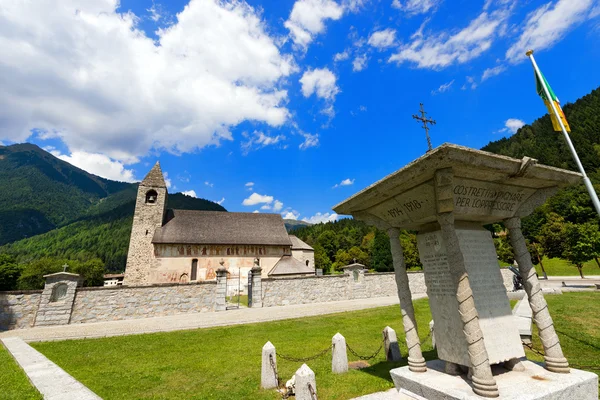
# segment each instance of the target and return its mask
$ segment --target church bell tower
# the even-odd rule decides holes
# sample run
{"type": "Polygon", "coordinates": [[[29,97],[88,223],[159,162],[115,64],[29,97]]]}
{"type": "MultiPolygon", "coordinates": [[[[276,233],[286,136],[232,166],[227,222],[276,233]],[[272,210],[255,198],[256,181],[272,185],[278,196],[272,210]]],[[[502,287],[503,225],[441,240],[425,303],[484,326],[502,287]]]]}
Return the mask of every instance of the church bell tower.
{"type": "Polygon", "coordinates": [[[125,285],[134,286],[147,284],[151,269],[155,268],[156,263],[152,241],[155,230],[162,226],[165,216],[168,192],[163,174],[158,161],[139,185],[138,190],[129,247],[124,280],[125,285]]]}

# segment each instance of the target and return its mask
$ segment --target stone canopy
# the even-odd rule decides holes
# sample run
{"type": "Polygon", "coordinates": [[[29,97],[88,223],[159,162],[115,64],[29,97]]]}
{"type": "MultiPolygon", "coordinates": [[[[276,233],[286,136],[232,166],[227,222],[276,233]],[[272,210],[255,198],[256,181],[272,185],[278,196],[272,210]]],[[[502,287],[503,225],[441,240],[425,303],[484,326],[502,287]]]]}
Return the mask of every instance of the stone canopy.
{"type": "Polygon", "coordinates": [[[558,189],[581,181],[581,174],[575,172],[539,164],[533,159],[526,157],[518,159],[450,144],[443,144],[423,156],[354,195],[332,209],[339,214],[352,215],[360,219],[367,219],[372,216],[384,221],[391,226],[406,229],[417,229],[429,223],[435,222],[437,212],[453,211],[456,220],[478,222],[484,224],[496,222],[510,217],[527,215],[543,202],[558,189]],[[436,171],[451,167],[454,177],[451,193],[435,193],[434,176],[436,171]]]}

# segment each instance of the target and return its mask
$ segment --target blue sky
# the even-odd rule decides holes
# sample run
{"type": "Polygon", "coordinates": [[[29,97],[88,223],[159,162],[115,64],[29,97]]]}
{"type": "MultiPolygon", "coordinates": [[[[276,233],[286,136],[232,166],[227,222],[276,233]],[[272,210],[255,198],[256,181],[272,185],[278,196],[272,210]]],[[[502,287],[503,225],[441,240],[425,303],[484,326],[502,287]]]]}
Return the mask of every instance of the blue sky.
{"type": "Polygon", "coordinates": [[[171,193],[183,192],[222,203],[230,211],[278,212],[287,217],[316,222],[338,218],[330,207],[423,154],[428,149],[422,128],[410,116],[418,111],[420,101],[437,123],[431,130],[433,146],[448,142],[479,148],[512,132],[544,114],[545,108],[535,93],[532,68],[523,52],[533,46],[536,60],[564,105],[600,86],[600,74],[596,73],[600,59],[600,4],[591,0],[518,1],[508,0],[374,0],[220,1],[72,0],[40,0],[29,3],[0,0],[0,143],[33,142],[89,172],[115,180],[140,181],[157,159],[168,176],[171,193]]]}

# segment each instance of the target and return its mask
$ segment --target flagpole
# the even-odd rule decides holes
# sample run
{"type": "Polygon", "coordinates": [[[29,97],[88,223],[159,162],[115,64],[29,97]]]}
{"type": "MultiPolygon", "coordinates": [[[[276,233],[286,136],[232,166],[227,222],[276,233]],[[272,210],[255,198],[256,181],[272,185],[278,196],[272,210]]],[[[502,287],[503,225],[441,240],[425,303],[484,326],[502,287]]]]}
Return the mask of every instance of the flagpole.
{"type": "Polygon", "coordinates": [[[552,98],[547,87],[544,79],[539,69],[533,56],[533,50],[528,50],[526,54],[529,58],[533,66],[535,72],[543,89],[547,99],[551,106],[553,112],[561,128],[564,137],[571,152],[573,158],[581,174],[582,174],[584,183],[590,196],[596,212],[600,215],[600,201],[596,192],[582,165],[570,138],[569,134],[568,134],[552,98]]]}

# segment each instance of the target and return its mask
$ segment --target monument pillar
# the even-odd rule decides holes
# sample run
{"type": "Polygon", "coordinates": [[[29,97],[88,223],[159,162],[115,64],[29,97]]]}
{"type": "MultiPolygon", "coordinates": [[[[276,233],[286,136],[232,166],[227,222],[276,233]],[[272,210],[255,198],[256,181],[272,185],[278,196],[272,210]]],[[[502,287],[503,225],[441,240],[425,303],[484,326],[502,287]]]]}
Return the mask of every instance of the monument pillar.
{"type": "Polygon", "coordinates": [[[409,369],[414,372],[427,372],[425,360],[422,355],[420,340],[418,334],[414,310],[407,272],[403,254],[403,250],[399,240],[400,232],[399,228],[390,228],[387,232],[390,239],[390,243],[396,282],[407,346],[408,348],[408,361],[409,369]]]}
{"type": "Polygon", "coordinates": [[[553,323],[534,268],[531,261],[531,257],[521,230],[521,221],[520,217],[514,217],[504,220],[504,224],[509,230],[509,236],[511,244],[514,250],[514,255],[519,265],[519,271],[524,283],[524,287],[528,297],[531,308],[533,312],[533,318],[538,330],[539,334],[544,350],[544,356],[546,363],[546,368],[550,371],[558,373],[569,373],[570,371],[568,362],[563,354],[559,339],[554,328],[553,323]]]}
{"type": "Polygon", "coordinates": [[[453,285],[456,291],[459,312],[467,345],[473,385],[473,391],[480,396],[489,397],[498,397],[499,393],[497,385],[492,373],[491,367],[481,328],[479,322],[479,318],[475,303],[458,237],[455,228],[453,186],[454,175],[451,168],[436,171],[434,176],[436,200],[437,220],[440,226],[442,238],[447,250],[447,260],[453,285]]]}

